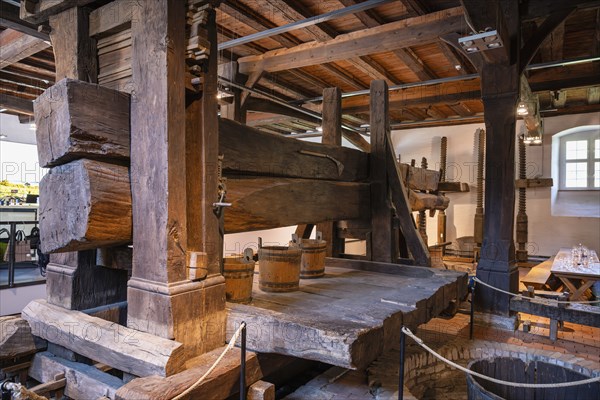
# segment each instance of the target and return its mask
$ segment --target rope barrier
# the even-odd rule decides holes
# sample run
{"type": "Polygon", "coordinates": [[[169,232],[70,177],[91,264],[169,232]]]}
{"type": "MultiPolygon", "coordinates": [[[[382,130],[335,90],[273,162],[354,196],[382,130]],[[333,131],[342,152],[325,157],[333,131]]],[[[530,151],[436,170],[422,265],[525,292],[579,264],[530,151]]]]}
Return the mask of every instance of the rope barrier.
{"type": "Polygon", "coordinates": [[[476,277],[473,278],[474,281],[499,292],[512,296],[529,300],[535,299],[536,300],[541,300],[554,303],[561,304],[569,304],[573,303],[584,304],[591,304],[600,303],[600,299],[592,301],[564,301],[547,299],[539,298],[533,298],[516,293],[513,293],[493,286],[483,281],[476,277]]]}
{"type": "Polygon", "coordinates": [[[242,323],[236,331],[228,344],[221,354],[209,369],[191,386],[183,392],[171,399],[174,400],[178,400],[183,398],[187,395],[203,382],[206,377],[210,375],[223,358],[228,351],[233,348],[242,331],[246,327],[246,323],[242,323]]]}
{"type": "Polygon", "coordinates": [[[415,335],[407,328],[403,326],[402,328],[402,332],[410,337],[423,348],[435,357],[454,368],[466,373],[498,384],[515,387],[539,389],[546,389],[567,387],[583,385],[593,383],[600,382],[600,376],[577,381],[546,384],[540,384],[522,383],[505,381],[491,377],[482,374],[468,369],[442,356],[426,345],[420,338],[415,335]]]}

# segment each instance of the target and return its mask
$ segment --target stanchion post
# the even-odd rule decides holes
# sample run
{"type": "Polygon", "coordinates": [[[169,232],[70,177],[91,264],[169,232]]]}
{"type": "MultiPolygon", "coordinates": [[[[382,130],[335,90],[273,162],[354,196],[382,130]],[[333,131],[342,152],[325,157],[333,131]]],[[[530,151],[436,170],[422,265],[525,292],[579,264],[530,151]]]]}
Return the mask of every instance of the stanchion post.
{"type": "Polygon", "coordinates": [[[241,342],[241,346],[240,375],[240,400],[246,400],[246,323],[242,321],[241,342]]]}
{"type": "Polygon", "coordinates": [[[470,309],[470,318],[469,337],[471,341],[473,339],[474,321],[474,301],[475,285],[476,285],[474,281],[473,281],[470,287],[471,295],[471,297],[470,302],[471,300],[470,309]]]}
{"type": "Polygon", "coordinates": [[[401,326],[400,339],[400,349],[399,372],[399,383],[398,396],[398,400],[403,400],[404,378],[405,353],[405,334],[401,326]]]}

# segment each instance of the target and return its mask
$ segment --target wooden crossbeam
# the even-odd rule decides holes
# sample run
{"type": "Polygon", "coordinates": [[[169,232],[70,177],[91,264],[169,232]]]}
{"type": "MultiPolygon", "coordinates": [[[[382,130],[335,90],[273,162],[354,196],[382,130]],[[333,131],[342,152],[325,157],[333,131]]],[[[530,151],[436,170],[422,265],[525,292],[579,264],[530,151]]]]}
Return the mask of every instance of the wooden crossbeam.
{"type": "Polygon", "coordinates": [[[428,14],[424,16],[412,18],[338,36],[334,39],[313,43],[306,43],[287,50],[274,50],[260,56],[243,57],[239,60],[241,72],[246,72],[262,68],[268,71],[275,71],[317,64],[403,48],[431,41],[435,41],[440,34],[461,30],[462,20],[462,9],[458,7],[428,14]]]}
{"type": "Polygon", "coordinates": [[[9,94],[0,93],[0,108],[4,108],[10,111],[22,114],[29,115],[34,115],[33,108],[33,101],[19,97],[8,95],[9,94]]]}
{"type": "Polygon", "coordinates": [[[21,2],[20,15],[21,19],[31,23],[41,23],[47,21],[51,15],[55,15],[72,7],[83,7],[93,2],[95,0],[29,0],[21,2]]]}
{"type": "Polygon", "coordinates": [[[12,29],[6,29],[0,33],[0,46],[2,49],[2,53],[0,59],[0,69],[4,68],[12,64],[50,47],[50,44],[43,40],[12,29]]]}
{"type": "Polygon", "coordinates": [[[43,40],[49,40],[49,35],[43,32],[39,32],[36,25],[27,22],[20,19],[19,13],[20,11],[18,6],[14,6],[10,3],[4,2],[1,7],[0,22],[0,26],[12,29],[43,40]]]}

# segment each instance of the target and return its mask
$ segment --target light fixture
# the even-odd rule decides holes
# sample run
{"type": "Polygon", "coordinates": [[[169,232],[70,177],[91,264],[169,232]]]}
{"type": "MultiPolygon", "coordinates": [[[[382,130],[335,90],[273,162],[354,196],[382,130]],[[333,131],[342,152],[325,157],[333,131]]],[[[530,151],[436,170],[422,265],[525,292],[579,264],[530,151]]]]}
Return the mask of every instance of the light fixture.
{"type": "Polygon", "coordinates": [[[529,115],[529,111],[527,105],[524,101],[520,101],[517,107],[517,115],[522,116],[524,116],[529,115]]]}
{"type": "Polygon", "coordinates": [[[521,130],[521,135],[523,139],[524,144],[531,146],[537,146],[542,145],[542,138],[543,128],[541,124],[537,129],[531,131],[525,128],[525,125],[522,125],[521,130]]]}
{"type": "Polygon", "coordinates": [[[490,50],[499,48],[503,47],[503,43],[497,31],[495,30],[487,30],[487,31],[463,37],[458,39],[459,45],[468,53],[473,53],[486,50],[490,50]]]}
{"type": "Polygon", "coordinates": [[[319,132],[322,132],[323,130],[322,126],[318,126],[317,128],[316,126],[316,130],[319,132]]]}
{"type": "Polygon", "coordinates": [[[2,113],[8,110],[6,108],[2,108],[1,110],[0,108],[0,113],[2,113]]]}
{"type": "Polygon", "coordinates": [[[0,140],[5,139],[8,137],[8,136],[4,134],[0,134],[0,140]]]}

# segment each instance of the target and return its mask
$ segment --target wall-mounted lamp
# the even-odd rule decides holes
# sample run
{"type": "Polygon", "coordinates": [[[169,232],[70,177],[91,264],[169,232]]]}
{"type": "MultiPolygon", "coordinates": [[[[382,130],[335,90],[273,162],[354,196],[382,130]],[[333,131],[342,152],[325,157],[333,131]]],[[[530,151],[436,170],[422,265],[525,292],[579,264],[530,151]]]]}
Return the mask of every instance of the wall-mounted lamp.
{"type": "Polygon", "coordinates": [[[468,53],[473,53],[486,50],[490,50],[498,48],[503,47],[503,43],[497,31],[495,30],[491,30],[471,35],[460,38],[458,40],[459,45],[468,53]]]}
{"type": "Polygon", "coordinates": [[[0,134],[0,140],[5,139],[8,137],[8,136],[4,134],[0,134]]]}

